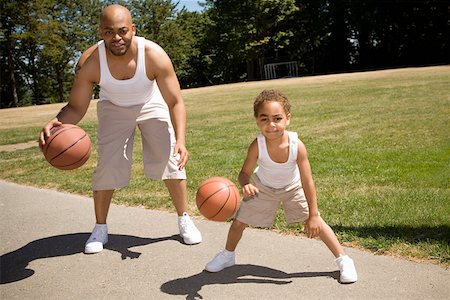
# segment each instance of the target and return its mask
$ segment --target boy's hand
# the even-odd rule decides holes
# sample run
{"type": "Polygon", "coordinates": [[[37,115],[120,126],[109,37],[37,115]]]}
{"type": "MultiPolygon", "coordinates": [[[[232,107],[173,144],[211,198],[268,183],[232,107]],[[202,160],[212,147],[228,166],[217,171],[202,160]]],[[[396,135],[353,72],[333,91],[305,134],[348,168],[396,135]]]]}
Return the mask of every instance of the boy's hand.
{"type": "Polygon", "coordinates": [[[253,185],[251,183],[244,185],[242,188],[243,195],[246,197],[250,197],[255,195],[255,194],[259,192],[258,188],[253,185]]]}
{"type": "Polygon", "coordinates": [[[321,219],[319,215],[310,215],[310,216],[306,222],[305,227],[305,231],[307,234],[308,238],[313,238],[317,237],[320,233],[321,229],[321,219]]]}

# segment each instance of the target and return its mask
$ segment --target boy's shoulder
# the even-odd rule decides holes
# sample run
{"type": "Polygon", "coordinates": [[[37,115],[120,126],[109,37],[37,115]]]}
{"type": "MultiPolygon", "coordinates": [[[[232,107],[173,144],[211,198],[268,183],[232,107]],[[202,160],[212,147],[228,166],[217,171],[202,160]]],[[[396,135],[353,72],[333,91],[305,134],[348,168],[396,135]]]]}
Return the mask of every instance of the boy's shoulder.
{"type": "Polygon", "coordinates": [[[299,137],[297,132],[293,131],[287,131],[288,134],[291,141],[300,141],[299,137]]]}

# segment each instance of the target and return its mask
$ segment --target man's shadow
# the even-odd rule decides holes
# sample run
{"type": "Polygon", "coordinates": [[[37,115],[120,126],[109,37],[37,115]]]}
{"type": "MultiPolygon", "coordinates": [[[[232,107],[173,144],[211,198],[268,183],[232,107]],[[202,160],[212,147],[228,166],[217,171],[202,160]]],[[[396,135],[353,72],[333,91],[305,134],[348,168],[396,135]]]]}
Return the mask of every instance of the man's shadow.
{"type": "Polygon", "coordinates": [[[308,272],[288,273],[278,270],[266,267],[249,264],[235,265],[217,273],[210,273],[206,271],[184,278],[181,278],[169,281],[160,286],[161,291],[171,295],[186,295],[186,299],[204,299],[199,293],[203,286],[214,284],[251,283],[272,284],[280,285],[293,282],[287,279],[297,278],[320,277],[327,277],[332,278],[337,281],[339,280],[339,271],[327,272],[308,272]]]}
{"type": "MultiPolygon", "coordinates": [[[[91,234],[87,233],[74,233],[49,237],[33,241],[14,251],[5,254],[0,257],[0,284],[4,284],[22,280],[31,276],[36,272],[28,267],[29,263],[38,259],[55,257],[72,255],[84,252],[84,244],[91,234]]],[[[138,258],[141,253],[128,250],[133,247],[147,245],[158,242],[170,240],[176,241],[182,243],[180,236],[178,234],[170,236],[157,238],[143,238],[134,236],[126,235],[108,234],[109,242],[105,245],[105,249],[113,250],[120,253],[122,259],[131,259],[138,258]]]]}

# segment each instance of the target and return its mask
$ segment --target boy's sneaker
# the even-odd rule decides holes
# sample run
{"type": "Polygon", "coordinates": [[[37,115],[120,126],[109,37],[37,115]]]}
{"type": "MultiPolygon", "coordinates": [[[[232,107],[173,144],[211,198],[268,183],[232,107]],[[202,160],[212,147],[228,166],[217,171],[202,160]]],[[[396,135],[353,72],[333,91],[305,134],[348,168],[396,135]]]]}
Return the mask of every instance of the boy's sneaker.
{"type": "Polygon", "coordinates": [[[96,224],[90,236],[85,245],[85,248],[84,253],[89,254],[97,253],[102,251],[103,249],[103,245],[105,245],[108,241],[108,232],[107,225],[105,224],[96,224]]]}
{"type": "Polygon", "coordinates": [[[354,264],[353,260],[347,255],[343,255],[345,256],[341,256],[335,260],[340,270],[340,282],[343,283],[353,283],[357,281],[357,273],[354,264]]]}
{"type": "Polygon", "coordinates": [[[186,212],[184,212],[183,215],[178,217],[178,223],[180,235],[183,239],[184,243],[189,245],[196,244],[200,243],[202,241],[202,237],[200,232],[195,225],[186,212]]]}
{"type": "Polygon", "coordinates": [[[225,249],[220,252],[206,265],[205,270],[209,272],[218,272],[224,269],[225,268],[235,265],[235,251],[231,252],[225,249]]]}

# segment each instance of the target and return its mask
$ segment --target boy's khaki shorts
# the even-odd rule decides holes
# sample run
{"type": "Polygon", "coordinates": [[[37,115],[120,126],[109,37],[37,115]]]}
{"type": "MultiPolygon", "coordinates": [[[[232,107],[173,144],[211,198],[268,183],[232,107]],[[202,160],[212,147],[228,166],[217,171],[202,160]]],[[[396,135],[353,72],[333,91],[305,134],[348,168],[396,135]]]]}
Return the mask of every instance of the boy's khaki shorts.
{"type": "Polygon", "coordinates": [[[136,126],[140,129],[142,140],[142,148],[144,171],[146,177],[154,179],[186,179],[185,169],[179,171],[177,159],[172,154],[176,142],[174,132],[170,120],[148,118],[150,113],[142,110],[142,105],[123,107],[115,105],[108,101],[99,101],[97,105],[98,125],[98,160],[92,181],[93,190],[108,190],[120,188],[128,185],[130,180],[134,138],[136,126]]]}
{"type": "Polygon", "coordinates": [[[308,219],[309,213],[309,209],[303,189],[300,185],[300,183],[296,183],[281,189],[273,189],[262,184],[256,174],[253,174],[252,178],[253,184],[259,189],[259,193],[252,197],[244,198],[241,203],[238,211],[235,217],[238,220],[254,227],[272,227],[276,214],[281,201],[283,205],[286,221],[288,224],[304,222],[308,219]]]}

